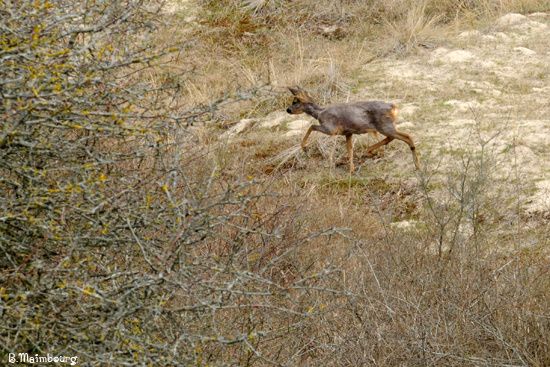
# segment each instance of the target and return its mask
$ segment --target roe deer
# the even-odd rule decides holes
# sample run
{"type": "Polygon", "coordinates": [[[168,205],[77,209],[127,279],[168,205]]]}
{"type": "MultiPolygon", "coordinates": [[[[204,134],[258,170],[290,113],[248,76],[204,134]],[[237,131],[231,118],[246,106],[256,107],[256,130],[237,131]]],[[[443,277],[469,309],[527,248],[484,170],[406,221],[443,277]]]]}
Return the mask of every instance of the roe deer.
{"type": "Polygon", "coordinates": [[[329,135],[345,135],[350,168],[350,172],[354,171],[352,134],[360,134],[378,132],[387,137],[366,149],[369,154],[396,139],[401,140],[408,144],[411,150],[416,169],[421,169],[412,138],[407,134],[398,131],[395,126],[397,114],[397,109],[395,105],[380,101],[370,101],[336,104],[323,108],[317,105],[305,91],[298,87],[289,87],[290,92],[294,95],[293,103],[286,111],[291,114],[297,114],[306,113],[319,121],[321,125],[313,125],[309,128],[302,141],[301,146],[305,151],[307,140],[312,131],[317,131],[329,135]]]}

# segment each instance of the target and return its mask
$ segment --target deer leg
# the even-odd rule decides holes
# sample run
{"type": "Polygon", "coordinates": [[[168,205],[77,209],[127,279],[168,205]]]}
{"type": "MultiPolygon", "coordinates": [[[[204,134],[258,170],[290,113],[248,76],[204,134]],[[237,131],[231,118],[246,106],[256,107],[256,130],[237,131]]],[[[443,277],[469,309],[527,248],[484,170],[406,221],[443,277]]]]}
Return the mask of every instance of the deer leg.
{"type": "Polygon", "coordinates": [[[353,144],[352,135],[346,135],[346,144],[349,162],[349,166],[350,172],[351,174],[354,170],[353,157],[353,144]]]}
{"type": "MultiPolygon", "coordinates": [[[[369,135],[375,140],[373,141],[377,141],[378,139],[378,132],[376,131],[369,131],[369,135]]],[[[380,150],[381,155],[383,155],[384,151],[383,146],[382,147],[381,145],[380,150]]]]}
{"type": "Polygon", "coordinates": [[[415,145],[412,139],[408,134],[400,132],[395,132],[395,136],[394,134],[395,139],[398,139],[403,141],[408,144],[411,150],[413,156],[413,160],[416,168],[418,171],[420,168],[418,157],[415,150],[415,145]]]}
{"type": "Polygon", "coordinates": [[[303,139],[302,138],[301,148],[305,151],[307,141],[312,131],[318,131],[327,135],[334,135],[334,131],[329,129],[322,125],[313,125],[311,126],[310,126],[305,135],[303,139]]]}
{"type": "Polygon", "coordinates": [[[386,138],[371,146],[367,148],[367,154],[372,154],[373,151],[381,147],[386,145],[396,138],[391,136],[387,136],[386,138]]]}
{"type": "Polygon", "coordinates": [[[313,126],[310,126],[305,135],[303,139],[301,144],[301,148],[305,151],[307,140],[309,137],[309,136],[314,129],[315,128],[313,127],[317,125],[311,125],[313,126]]]}

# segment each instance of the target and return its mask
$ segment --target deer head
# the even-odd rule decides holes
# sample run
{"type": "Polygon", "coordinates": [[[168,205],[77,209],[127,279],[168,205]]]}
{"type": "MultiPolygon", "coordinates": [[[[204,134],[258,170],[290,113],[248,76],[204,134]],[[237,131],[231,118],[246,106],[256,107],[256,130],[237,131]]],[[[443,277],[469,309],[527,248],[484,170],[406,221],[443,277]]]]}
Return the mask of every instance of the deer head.
{"type": "Polygon", "coordinates": [[[288,87],[289,91],[294,95],[294,98],[291,106],[286,109],[289,114],[300,114],[305,112],[305,104],[313,104],[313,100],[308,94],[308,93],[299,87],[288,87]]]}

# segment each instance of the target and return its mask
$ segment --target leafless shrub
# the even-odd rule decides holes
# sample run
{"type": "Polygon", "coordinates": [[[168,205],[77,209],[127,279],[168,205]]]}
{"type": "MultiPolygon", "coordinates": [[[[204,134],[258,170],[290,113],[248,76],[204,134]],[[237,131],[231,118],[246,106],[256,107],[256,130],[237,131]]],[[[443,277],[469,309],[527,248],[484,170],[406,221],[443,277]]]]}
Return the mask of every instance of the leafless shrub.
{"type": "Polygon", "coordinates": [[[216,103],[186,111],[177,109],[178,78],[163,68],[174,51],[185,51],[185,44],[158,47],[153,36],[163,18],[158,12],[163,1],[74,2],[70,1],[0,2],[0,81],[2,128],[0,135],[0,250],[0,297],[2,361],[10,353],[77,355],[86,365],[168,365],[279,360],[278,347],[288,359],[301,344],[285,344],[287,334],[298,333],[312,322],[306,294],[324,289],[324,279],[334,276],[331,270],[311,266],[293,256],[309,243],[339,233],[336,229],[318,233],[298,232],[292,206],[284,205],[255,182],[232,176],[209,151],[196,147],[184,124],[209,111],[216,103]]]}
{"type": "MultiPolygon", "coordinates": [[[[457,156],[457,165],[443,167],[429,166],[430,174],[441,174],[448,179],[437,185],[424,173],[419,175],[419,190],[423,197],[424,208],[415,214],[415,224],[404,230],[391,225],[394,215],[380,205],[377,193],[367,189],[365,202],[372,215],[365,214],[365,224],[377,216],[382,229],[377,232],[363,232],[355,225],[354,247],[349,249],[341,265],[345,282],[340,294],[326,303],[320,321],[310,335],[311,343],[304,358],[311,365],[374,365],[385,366],[408,365],[453,366],[547,365],[550,360],[548,309],[550,302],[548,295],[548,258],[540,254],[546,242],[544,225],[538,230],[508,225],[508,231],[502,229],[503,214],[511,209],[515,187],[506,185],[496,179],[497,168],[504,163],[493,143],[500,133],[480,134],[479,125],[472,133],[472,140],[478,142],[457,156]],[[531,249],[518,249],[524,236],[537,236],[539,244],[531,249]]],[[[512,220],[521,222],[521,218],[516,217],[512,220]]]]}

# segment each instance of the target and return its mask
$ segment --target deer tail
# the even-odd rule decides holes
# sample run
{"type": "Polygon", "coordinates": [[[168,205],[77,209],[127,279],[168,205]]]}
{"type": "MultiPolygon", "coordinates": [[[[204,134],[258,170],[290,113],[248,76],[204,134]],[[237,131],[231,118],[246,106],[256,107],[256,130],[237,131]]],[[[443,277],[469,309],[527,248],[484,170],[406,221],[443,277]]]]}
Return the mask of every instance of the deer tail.
{"type": "Polygon", "coordinates": [[[390,111],[389,113],[393,120],[395,121],[397,118],[398,113],[398,109],[396,105],[392,104],[391,107],[390,111]]]}

